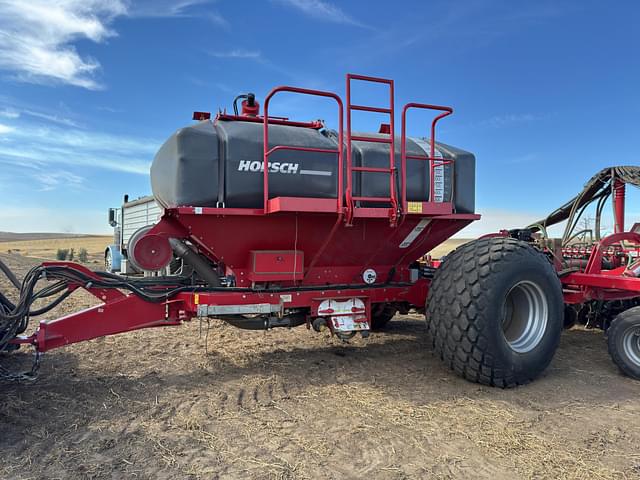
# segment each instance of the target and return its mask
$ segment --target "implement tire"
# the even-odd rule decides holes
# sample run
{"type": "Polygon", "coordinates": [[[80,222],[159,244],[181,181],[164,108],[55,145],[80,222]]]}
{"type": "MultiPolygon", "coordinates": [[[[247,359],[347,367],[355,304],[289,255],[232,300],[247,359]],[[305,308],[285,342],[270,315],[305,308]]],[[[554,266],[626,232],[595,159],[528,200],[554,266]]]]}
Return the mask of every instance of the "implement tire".
{"type": "Polygon", "coordinates": [[[375,331],[384,329],[388,323],[395,315],[398,309],[391,304],[387,303],[372,304],[371,325],[371,329],[375,331]]]}
{"type": "Polygon", "coordinates": [[[614,362],[624,374],[639,381],[640,379],[640,305],[629,309],[617,315],[612,322],[607,332],[608,350],[611,357],[614,362]]]}
{"type": "Polygon", "coordinates": [[[426,305],[429,340],[438,356],[459,375],[468,380],[487,385],[507,388],[528,383],[541,374],[550,363],[558,346],[563,325],[564,309],[561,284],[553,267],[544,255],[527,243],[510,238],[500,237],[475,240],[456,249],[436,271],[432,281],[426,305]]]}

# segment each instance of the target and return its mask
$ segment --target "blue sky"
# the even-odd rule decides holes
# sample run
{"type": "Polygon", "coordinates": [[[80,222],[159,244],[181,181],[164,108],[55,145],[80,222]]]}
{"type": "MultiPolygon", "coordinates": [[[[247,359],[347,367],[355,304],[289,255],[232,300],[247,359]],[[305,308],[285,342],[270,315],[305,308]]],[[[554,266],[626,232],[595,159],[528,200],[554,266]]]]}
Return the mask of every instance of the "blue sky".
{"type": "MultiPolygon", "coordinates": [[[[610,164],[638,164],[637,139],[640,128],[640,4],[636,2],[556,1],[398,1],[394,2],[307,0],[224,1],[190,0],[125,1],[121,0],[0,0],[0,230],[107,233],[106,208],[120,204],[124,192],[133,197],[150,193],[147,171],[156,149],[172,131],[189,123],[193,110],[216,111],[218,107],[229,108],[235,94],[253,90],[261,99],[273,86],[285,84],[331,90],[343,95],[346,71],[395,79],[397,106],[412,101],[452,105],[456,113],[442,122],[439,139],[477,154],[477,207],[486,218],[466,234],[526,224],[572,197],[593,173],[610,164]]],[[[330,103],[283,96],[273,102],[274,113],[304,120],[320,118],[335,126],[335,110],[330,103]]],[[[362,88],[356,101],[382,105],[385,98],[381,90],[362,88]]],[[[381,117],[354,115],[354,128],[376,130],[381,117]]],[[[426,135],[427,117],[413,116],[409,133],[426,135]]]]}

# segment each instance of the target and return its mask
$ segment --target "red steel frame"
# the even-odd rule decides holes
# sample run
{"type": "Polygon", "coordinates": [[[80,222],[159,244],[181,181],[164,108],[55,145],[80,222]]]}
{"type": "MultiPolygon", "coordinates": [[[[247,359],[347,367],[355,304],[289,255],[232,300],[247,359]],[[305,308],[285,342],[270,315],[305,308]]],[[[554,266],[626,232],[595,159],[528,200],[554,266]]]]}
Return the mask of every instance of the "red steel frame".
{"type": "MultiPolygon", "coordinates": [[[[201,291],[180,293],[172,298],[159,303],[151,303],[131,294],[127,295],[115,289],[102,289],[85,284],[70,285],[70,289],[82,288],[104,303],[51,321],[41,321],[38,328],[32,335],[17,337],[12,343],[33,345],[39,353],[67,345],[100,337],[146,328],[166,326],[176,326],[197,316],[198,305],[230,305],[269,304],[277,305],[283,308],[311,307],[311,316],[317,316],[320,302],[326,299],[338,299],[361,298],[367,304],[394,301],[418,305],[423,304],[427,294],[428,284],[424,279],[410,285],[388,286],[381,286],[373,288],[328,288],[313,290],[286,289],[276,292],[233,291],[227,292],[218,291],[214,292],[201,291]]],[[[47,262],[42,265],[66,265],[98,280],[99,278],[95,273],[82,266],[68,262],[47,262]]]]}
{"type": "Polygon", "coordinates": [[[620,232],[607,236],[593,246],[584,272],[577,272],[571,273],[561,278],[562,283],[565,288],[565,302],[571,304],[582,303],[589,300],[612,300],[632,298],[640,295],[640,278],[624,275],[626,267],[622,266],[611,270],[602,271],[602,263],[603,253],[612,245],[625,241],[632,242],[636,245],[640,245],[640,234],[632,232],[620,232]]]}

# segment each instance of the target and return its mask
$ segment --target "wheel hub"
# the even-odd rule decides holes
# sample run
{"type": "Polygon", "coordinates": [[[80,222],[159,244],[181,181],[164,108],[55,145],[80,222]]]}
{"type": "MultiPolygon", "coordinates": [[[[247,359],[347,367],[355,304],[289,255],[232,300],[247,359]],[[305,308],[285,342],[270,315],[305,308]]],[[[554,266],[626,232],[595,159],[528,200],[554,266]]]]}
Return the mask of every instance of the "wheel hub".
{"type": "Polygon", "coordinates": [[[518,353],[527,353],[538,346],[543,337],[547,327],[549,311],[547,298],[542,290],[536,283],[529,281],[521,281],[512,287],[507,295],[503,311],[502,331],[511,349],[518,353]]]}
{"type": "Polygon", "coordinates": [[[640,327],[634,326],[625,331],[623,335],[623,348],[625,353],[629,359],[636,365],[640,366],[640,327]]]}

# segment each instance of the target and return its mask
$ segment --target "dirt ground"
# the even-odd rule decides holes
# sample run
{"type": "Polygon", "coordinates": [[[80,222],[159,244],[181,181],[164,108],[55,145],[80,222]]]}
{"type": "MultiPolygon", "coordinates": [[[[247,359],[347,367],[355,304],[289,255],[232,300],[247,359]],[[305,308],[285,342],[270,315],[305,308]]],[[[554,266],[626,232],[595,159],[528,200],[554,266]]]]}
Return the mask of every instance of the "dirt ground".
{"type": "MultiPolygon", "coordinates": [[[[395,318],[387,331],[346,344],[302,328],[264,332],[241,331],[214,321],[209,325],[195,321],[185,326],[134,332],[78,344],[50,352],[44,358],[39,380],[32,384],[0,384],[0,477],[4,479],[218,479],[411,479],[415,478],[546,479],[640,478],[640,383],[622,376],[609,359],[601,332],[577,330],[565,332],[556,358],[544,376],[529,386],[504,391],[468,383],[447,370],[426,346],[423,317],[413,315],[395,318]]],[[[88,296],[76,293],[50,317],[90,305],[88,296]]],[[[2,253],[0,258],[22,274],[36,261],[2,253]]],[[[0,356],[4,366],[28,367],[30,355],[21,352],[0,356]]],[[[8,292],[7,282],[1,279],[0,290],[8,292]]]]}

